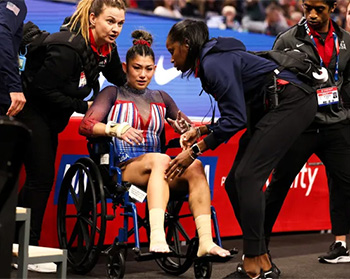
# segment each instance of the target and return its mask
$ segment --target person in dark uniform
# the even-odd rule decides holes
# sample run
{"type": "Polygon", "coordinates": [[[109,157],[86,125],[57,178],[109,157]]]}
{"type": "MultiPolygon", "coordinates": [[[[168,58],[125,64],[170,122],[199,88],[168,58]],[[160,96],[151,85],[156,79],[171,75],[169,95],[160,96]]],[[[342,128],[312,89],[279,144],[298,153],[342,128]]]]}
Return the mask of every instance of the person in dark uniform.
{"type": "Polygon", "coordinates": [[[335,240],[326,254],[319,256],[319,262],[327,263],[350,262],[349,253],[346,246],[346,236],[349,232],[350,226],[350,113],[350,35],[331,20],[331,14],[336,7],[336,1],[314,1],[304,0],[303,4],[305,18],[289,30],[279,35],[274,44],[273,49],[282,50],[286,48],[295,49],[307,53],[313,62],[328,69],[332,85],[326,84],[321,89],[329,91],[328,99],[332,101],[327,105],[323,105],[325,100],[318,94],[319,105],[316,116],[313,122],[300,136],[275,169],[270,183],[266,191],[265,235],[268,243],[274,225],[288,191],[295,177],[311,155],[315,153],[325,165],[328,179],[330,198],[330,211],[332,230],[335,240]]]}
{"type": "Polygon", "coordinates": [[[12,1],[0,1],[0,49],[1,53],[0,58],[0,115],[15,116],[22,110],[26,100],[22,90],[21,79],[20,79],[18,63],[18,52],[22,37],[23,22],[27,13],[27,8],[24,0],[14,0],[12,1]]]}
{"type": "MultiPolygon", "coordinates": [[[[15,210],[17,199],[18,183],[16,182],[23,157],[15,151],[25,150],[24,146],[17,146],[16,143],[22,144],[21,139],[14,138],[22,133],[17,134],[11,131],[22,130],[18,123],[13,119],[9,119],[9,117],[15,116],[22,110],[26,100],[22,91],[21,81],[19,73],[18,58],[18,51],[22,37],[23,22],[27,13],[27,8],[24,0],[13,0],[9,1],[0,1],[0,102],[0,169],[0,256],[1,260],[0,265],[0,278],[9,278],[10,276],[12,257],[12,244],[14,240],[15,224],[15,210]]],[[[29,140],[25,136],[23,139],[29,140]]]]}
{"type": "Polygon", "coordinates": [[[53,184],[55,173],[55,161],[58,142],[58,134],[64,130],[73,112],[85,113],[92,102],[84,100],[98,84],[98,75],[101,71],[108,81],[116,85],[123,85],[126,80],[116,46],[115,41],[122,30],[125,19],[126,6],[122,0],[81,0],[68,23],[62,31],[52,34],[45,41],[52,42],[47,45],[44,61],[29,84],[24,88],[28,103],[17,117],[32,130],[33,139],[27,156],[24,161],[27,175],[25,183],[19,195],[19,206],[31,208],[31,222],[30,245],[39,245],[42,223],[46,206],[53,184]],[[82,61],[80,54],[72,47],[63,42],[53,40],[58,36],[72,38],[72,41],[83,44],[86,61],[82,61]]]}
{"type": "Polygon", "coordinates": [[[233,38],[220,37],[209,40],[208,28],[204,22],[187,19],[174,24],[168,34],[166,46],[171,55],[171,61],[178,70],[189,76],[193,73],[200,78],[204,90],[216,99],[221,116],[216,123],[192,129],[181,136],[181,142],[184,149],[176,158],[171,161],[166,173],[167,177],[181,176],[194,159],[208,149],[214,149],[219,145],[226,141],[249,124],[249,128],[241,138],[238,151],[232,168],[226,179],[225,186],[232,205],[243,232],[243,250],[244,256],[243,265],[239,265],[236,271],[226,277],[229,278],[252,278],[269,275],[269,278],[280,278],[270,263],[265,244],[264,231],[265,197],[263,187],[271,172],[285,152],[311,123],[315,116],[317,105],[315,93],[302,90],[302,83],[291,72],[284,70],[276,76],[273,71],[279,66],[271,61],[247,52],[243,43],[233,38]],[[264,112],[264,96],[269,87],[278,93],[279,102],[264,112]],[[248,102],[253,110],[255,122],[247,122],[247,108],[248,102]],[[203,140],[197,141],[202,135],[207,135],[203,140]]]}

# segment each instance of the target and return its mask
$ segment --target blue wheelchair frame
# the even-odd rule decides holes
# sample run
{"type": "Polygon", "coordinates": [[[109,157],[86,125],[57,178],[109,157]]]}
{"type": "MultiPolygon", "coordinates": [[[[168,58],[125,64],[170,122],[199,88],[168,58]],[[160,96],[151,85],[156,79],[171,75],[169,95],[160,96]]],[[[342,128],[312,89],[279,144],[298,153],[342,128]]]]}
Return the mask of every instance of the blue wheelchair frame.
{"type": "MultiPolygon", "coordinates": [[[[125,192],[123,198],[125,204],[120,207],[124,209],[124,213],[121,214],[124,216],[124,227],[119,229],[119,233],[117,237],[120,242],[127,242],[129,237],[128,232],[128,219],[130,216],[133,220],[134,229],[136,228],[134,232],[135,242],[135,247],[141,250],[139,235],[138,231],[137,212],[136,204],[130,200],[128,192],[125,192]],[[130,208],[132,210],[127,210],[130,208]]],[[[119,167],[115,166],[115,162],[116,154],[113,142],[111,140],[109,143],[109,173],[111,177],[115,173],[117,173],[117,185],[123,185],[122,177],[122,173],[119,167]]],[[[217,216],[215,208],[211,205],[211,211],[214,228],[216,239],[216,243],[220,246],[222,246],[222,242],[221,240],[219,228],[217,220],[217,216]]],[[[187,215],[183,215],[180,217],[189,217],[193,215],[188,214],[187,215]]]]}

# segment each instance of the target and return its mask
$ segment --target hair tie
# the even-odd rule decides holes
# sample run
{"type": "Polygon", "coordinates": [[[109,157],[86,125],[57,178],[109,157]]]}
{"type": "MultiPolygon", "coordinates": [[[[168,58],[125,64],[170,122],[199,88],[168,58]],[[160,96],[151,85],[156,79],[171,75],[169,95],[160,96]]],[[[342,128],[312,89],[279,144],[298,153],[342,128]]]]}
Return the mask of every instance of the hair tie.
{"type": "Polygon", "coordinates": [[[150,47],[149,41],[148,43],[146,40],[141,39],[136,41],[135,40],[134,45],[142,44],[140,45],[148,45],[146,46],[150,47]]]}

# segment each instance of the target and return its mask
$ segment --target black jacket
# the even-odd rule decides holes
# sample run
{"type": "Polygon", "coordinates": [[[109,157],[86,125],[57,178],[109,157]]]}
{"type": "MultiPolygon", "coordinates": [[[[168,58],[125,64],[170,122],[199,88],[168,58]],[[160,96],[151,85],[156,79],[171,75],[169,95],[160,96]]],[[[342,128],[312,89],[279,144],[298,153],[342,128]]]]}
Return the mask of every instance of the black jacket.
{"type": "MultiPolygon", "coordinates": [[[[323,107],[319,107],[316,115],[315,122],[321,124],[331,124],[349,121],[350,117],[350,35],[346,31],[339,27],[333,20],[332,23],[339,40],[340,49],[339,56],[339,80],[336,82],[340,96],[340,102],[336,105],[331,105],[323,107]]],[[[305,23],[305,19],[285,32],[280,34],[277,37],[274,44],[273,49],[277,49],[282,50],[286,48],[297,49],[308,54],[311,59],[315,63],[320,64],[320,59],[317,50],[309,36],[306,32],[304,25],[305,23]]],[[[333,56],[328,68],[333,75],[334,76],[336,61],[336,51],[334,50],[333,56]]]]}
{"type": "MultiPolygon", "coordinates": [[[[54,40],[46,46],[45,57],[42,65],[35,75],[31,84],[29,84],[25,94],[29,105],[33,106],[47,117],[51,124],[57,132],[62,131],[67,124],[73,112],[85,113],[88,107],[87,102],[83,100],[89,95],[94,85],[98,84],[98,80],[90,80],[91,72],[97,73],[101,71],[108,81],[118,86],[123,85],[126,81],[125,73],[123,72],[120,59],[116,47],[114,47],[110,55],[107,57],[105,66],[101,67],[98,62],[99,58],[92,50],[90,46],[86,46],[87,53],[90,53],[95,61],[88,63],[89,68],[87,71],[83,64],[86,64],[79,53],[65,42],[61,44],[54,40]],[[85,76],[86,82],[84,80],[85,76]]],[[[81,40],[81,43],[85,44],[83,37],[77,34],[76,40],[81,40]]],[[[71,33],[69,31],[61,31],[71,33]]]]}
{"type": "MultiPolygon", "coordinates": [[[[228,140],[236,133],[246,127],[247,119],[246,102],[252,102],[252,99],[258,100],[259,106],[263,109],[263,91],[264,87],[267,83],[272,82],[272,73],[274,69],[278,68],[278,65],[274,62],[250,53],[246,51],[244,44],[238,40],[233,38],[218,37],[213,39],[205,44],[201,50],[200,61],[200,77],[203,88],[207,93],[215,97],[220,111],[220,117],[214,125],[209,127],[212,132],[204,140],[208,148],[214,149],[222,143],[228,140]],[[266,77],[270,75],[270,80],[266,77]]],[[[278,77],[296,84],[302,83],[290,71],[282,71],[278,77]]]]}

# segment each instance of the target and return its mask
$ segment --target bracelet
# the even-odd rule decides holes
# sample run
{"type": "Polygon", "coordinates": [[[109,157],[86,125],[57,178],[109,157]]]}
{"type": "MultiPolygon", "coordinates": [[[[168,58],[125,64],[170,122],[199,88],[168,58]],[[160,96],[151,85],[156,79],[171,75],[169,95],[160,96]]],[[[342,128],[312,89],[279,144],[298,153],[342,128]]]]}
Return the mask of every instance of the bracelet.
{"type": "Polygon", "coordinates": [[[193,157],[190,151],[190,149],[188,149],[189,156],[190,156],[193,161],[197,158],[193,157]]]}
{"type": "Polygon", "coordinates": [[[194,128],[196,129],[197,137],[198,140],[201,136],[201,132],[199,127],[194,128]]]}

